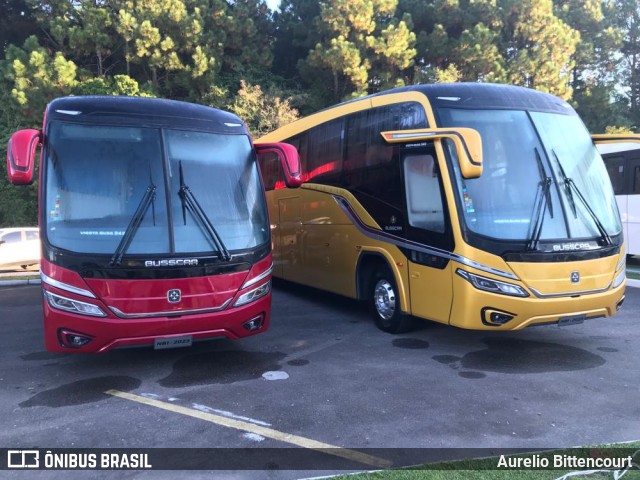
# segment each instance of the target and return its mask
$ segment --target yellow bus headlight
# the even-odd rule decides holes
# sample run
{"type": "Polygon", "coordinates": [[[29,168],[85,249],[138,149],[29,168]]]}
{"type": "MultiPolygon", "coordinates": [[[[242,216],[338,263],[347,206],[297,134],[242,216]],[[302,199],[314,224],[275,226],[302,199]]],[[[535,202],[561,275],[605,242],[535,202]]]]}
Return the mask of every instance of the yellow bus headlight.
{"type": "Polygon", "coordinates": [[[499,281],[471,273],[461,269],[457,269],[456,273],[469,282],[477,289],[493,293],[521,297],[529,297],[529,293],[520,286],[505,282],[499,281]]]}

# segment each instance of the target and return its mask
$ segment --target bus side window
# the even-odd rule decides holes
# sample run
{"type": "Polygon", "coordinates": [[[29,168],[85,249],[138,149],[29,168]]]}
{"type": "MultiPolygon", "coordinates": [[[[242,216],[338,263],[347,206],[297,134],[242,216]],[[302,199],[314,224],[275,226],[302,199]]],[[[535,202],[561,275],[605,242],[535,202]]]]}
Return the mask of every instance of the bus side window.
{"type": "Polygon", "coordinates": [[[275,190],[285,188],[285,183],[284,174],[279,156],[274,152],[266,152],[258,155],[258,160],[264,185],[265,191],[275,190]]]}
{"type": "Polygon", "coordinates": [[[625,194],[625,172],[624,163],[625,165],[624,157],[620,156],[605,156],[604,158],[607,171],[611,180],[614,192],[615,195],[625,194]]]}
{"type": "Polygon", "coordinates": [[[640,194],[640,165],[636,165],[634,169],[634,181],[632,194],[640,194]]]}
{"type": "Polygon", "coordinates": [[[328,179],[334,179],[339,176],[342,170],[343,154],[343,120],[339,119],[316,126],[308,132],[308,147],[306,166],[306,170],[303,170],[305,177],[305,181],[313,181],[317,177],[325,177],[328,179]]]}
{"type": "Polygon", "coordinates": [[[436,164],[432,155],[411,155],[404,158],[404,170],[409,224],[415,227],[441,233],[445,232],[445,221],[441,193],[436,164]]]}

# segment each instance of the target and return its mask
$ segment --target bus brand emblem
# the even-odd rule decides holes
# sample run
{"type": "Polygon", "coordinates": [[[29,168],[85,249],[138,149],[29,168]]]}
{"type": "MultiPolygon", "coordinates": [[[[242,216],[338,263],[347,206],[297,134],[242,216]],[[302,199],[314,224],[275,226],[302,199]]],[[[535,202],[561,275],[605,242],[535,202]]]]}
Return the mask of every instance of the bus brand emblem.
{"type": "Polygon", "coordinates": [[[167,292],[167,299],[169,303],[176,303],[180,302],[181,298],[181,291],[178,289],[172,289],[167,292]]]}
{"type": "Polygon", "coordinates": [[[573,271],[575,272],[571,272],[571,277],[570,275],[571,283],[579,283],[580,281],[580,275],[578,271],[573,271]]]}

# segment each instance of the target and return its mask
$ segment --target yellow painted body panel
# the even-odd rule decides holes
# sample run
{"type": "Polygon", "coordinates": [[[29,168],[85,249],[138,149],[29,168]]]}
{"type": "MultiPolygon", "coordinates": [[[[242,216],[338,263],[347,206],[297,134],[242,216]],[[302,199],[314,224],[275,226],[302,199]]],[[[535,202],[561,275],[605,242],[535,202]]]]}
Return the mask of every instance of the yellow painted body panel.
{"type": "Polygon", "coordinates": [[[511,268],[521,279],[525,279],[528,287],[534,289],[541,294],[545,295],[565,293],[570,295],[585,291],[603,290],[610,286],[614,277],[613,273],[618,262],[618,255],[607,258],[573,262],[539,263],[508,263],[511,268]],[[571,283],[571,272],[579,272],[580,278],[579,283],[571,283]]]}
{"type": "Polygon", "coordinates": [[[348,191],[322,185],[304,184],[301,188],[294,190],[281,189],[267,192],[267,197],[273,241],[274,275],[281,278],[346,296],[356,299],[356,266],[360,255],[364,252],[378,253],[386,259],[394,273],[398,284],[401,310],[410,312],[409,291],[409,279],[406,259],[396,246],[364,236],[350,221],[335,201],[333,195],[338,195],[347,198],[362,220],[374,228],[380,228],[348,191]]]}
{"type": "Polygon", "coordinates": [[[611,285],[616,264],[622,260],[619,255],[594,260],[560,263],[507,263],[502,258],[459,242],[455,253],[490,267],[516,274],[522,281],[510,280],[468,266],[453,260],[442,270],[411,263],[396,246],[364,235],[351,222],[334,199],[334,194],[346,198],[362,221],[373,228],[380,228],[352,195],[345,190],[322,185],[306,184],[296,190],[283,189],[267,192],[274,240],[274,275],[292,281],[356,299],[356,268],[359,256],[364,252],[373,252],[383,255],[396,276],[401,309],[414,316],[467,329],[516,330],[538,323],[556,322],[562,317],[584,314],[588,317],[612,316],[616,311],[616,305],[624,296],[624,285],[598,293],[583,294],[577,297],[570,295],[587,290],[600,290],[611,285]],[[528,299],[480,291],[454,272],[459,268],[485,277],[520,285],[532,293],[528,299]],[[481,312],[485,307],[515,314],[515,319],[503,326],[486,325],[482,323],[481,312]],[[533,286],[541,295],[570,294],[559,298],[537,298],[529,288],[533,286]],[[571,283],[570,276],[572,271],[580,271],[581,281],[578,285],[571,283]]]}
{"type": "Polygon", "coordinates": [[[442,270],[412,263],[409,263],[410,278],[410,290],[411,312],[414,316],[439,322],[440,323],[449,323],[450,314],[453,300],[452,275],[455,265],[450,261],[446,268],[442,270]]]}
{"type": "MultiPolygon", "coordinates": [[[[475,288],[468,282],[458,275],[453,275],[454,298],[450,324],[461,328],[481,330],[518,330],[532,325],[558,322],[563,317],[578,315],[585,315],[589,318],[608,317],[616,313],[616,305],[624,297],[625,282],[617,288],[598,294],[583,295],[577,298],[571,297],[547,298],[543,299],[535,297],[521,298],[504,295],[499,295],[481,291],[475,288]],[[515,318],[504,326],[485,325],[481,322],[481,314],[482,310],[487,307],[514,314],[515,318]]],[[[539,267],[543,268],[549,264],[541,264],[539,267]]]]}

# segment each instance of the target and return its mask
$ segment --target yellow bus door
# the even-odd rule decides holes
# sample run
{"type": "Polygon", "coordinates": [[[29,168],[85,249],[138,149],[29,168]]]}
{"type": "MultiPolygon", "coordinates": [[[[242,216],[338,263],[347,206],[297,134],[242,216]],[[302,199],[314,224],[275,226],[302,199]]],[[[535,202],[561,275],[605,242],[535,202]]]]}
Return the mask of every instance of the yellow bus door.
{"type": "Polygon", "coordinates": [[[453,298],[452,273],[452,265],[450,261],[444,269],[417,264],[409,261],[410,294],[412,314],[415,316],[439,322],[448,324],[450,315],[453,298]]]}
{"type": "Polygon", "coordinates": [[[279,264],[281,267],[281,275],[285,279],[305,284],[303,259],[302,256],[304,231],[299,197],[280,198],[278,202],[279,222],[278,226],[279,232],[279,264]]]}

